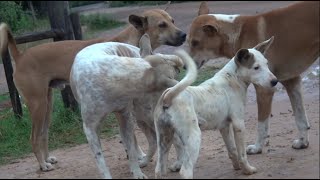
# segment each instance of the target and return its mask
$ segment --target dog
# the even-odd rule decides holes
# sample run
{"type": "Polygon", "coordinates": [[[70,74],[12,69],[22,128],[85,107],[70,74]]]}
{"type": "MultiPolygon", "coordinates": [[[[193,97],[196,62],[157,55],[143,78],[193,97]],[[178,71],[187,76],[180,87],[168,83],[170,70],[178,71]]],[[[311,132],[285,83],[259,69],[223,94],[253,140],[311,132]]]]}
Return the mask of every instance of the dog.
{"type": "Polygon", "coordinates": [[[144,58],[140,57],[140,52],[139,48],[127,44],[114,42],[108,42],[106,43],[100,43],[89,46],[80,51],[76,56],[70,74],[70,85],[76,99],[80,103],[81,114],[84,130],[89,144],[93,152],[99,170],[103,178],[111,178],[110,172],[105,162],[97,132],[100,123],[105,117],[109,113],[115,112],[119,122],[121,135],[128,152],[130,169],[135,178],[146,178],[139,167],[138,160],[133,134],[133,126],[131,113],[133,100],[138,98],[142,98],[146,94],[172,87],[177,82],[174,78],[178,73],[177,69],[182,67],[185,63],[176,55],[168,55],[158,54],[145,56],[144,58]]]}
{"type": "Polygon", "coordinates": [[[235,169],[242,169],[244,174],[253,174],[258,170],[249,164],[245,150],[245,130],[244,117],[246,98],[246,93],[248,86],[252,83],[263,87],[272,89],[277,83],[277,79],[271,72],[268,67],[268,62],[264,56],[273,41],[273,37],[268,40],[258,44],[254,48],[246,49],[240,49],[224,68],[219,71],[215,76],[197,86],[190,86],[196,78],[196,65],[189,70],[190,76],[186,75],[179,83],[163,92],[155,108],[154,114],[154,118],[156,130],[158,153],[158,157],[155,172],[156,178],[162,178],[166,173],[166,167],[169,151],[175,137],[181,142],[181,149],[176,153],[180,153],[180,160],[181,166],[180,173],[183,178],[193,178],[193,168],[198,158],[201,140],[201,130],[210,129],[219,129],[227,148],[229,156],[235,169]],[[202,122],[199,127],[199,118],[202,122]],[[233,130],[234,136],[229,131],[233,130]]]}
{"type": "MultiPolygon", "coordinates": [[[[209,9],[206,2],[202,2],[198,11],[198,15],[193,21],[189,30],[187,40],[189,47],[189,52],[199,67],[210,59],[214,59],[218,57],[226,57],[230,58],[241,48],[251,47],[255,44],[274,35],[275,41],[266,56],[269,61],[269,67],[271,71],[284,86],[290,99],[299,133],[298,139],[293,141],[292,148],[297,149],[307,148],[309,145],[309,139],[308,130],[310,127],[303,102],[301,82],[301,73],[305,71],[319,56],[319,21],[319,1],[301,2],[295,3],[287,7],[276,9],[268,12],[250,16],[214,14],[209,14],[209,9]]],[[[247,148],[247,154],[254,154],[261,153],[267,137],[269,137],[269,120],[274,92],[259,86],[255,86],[257,96],[258,114],[258,125],[257,132],[258,136],[254,145],[249,145],[247,148]]]]}
{"type": "Polygon", "coordinates": [[[60,87],[69,82],[69,77],[71,68],[75,55],[82,49],[87,46],[97,43],[106,42],[110,41],[127,43],[138,47],[139,40],[145,32],[150,36],[152,50],[162,45],[179,46],[184,43],[187,35],[174,25],[172,17],[165,11],[160,9],[154,9],[143,12],[142,15],[130,15],[129,18],[130,25],[117,35],[111,38],[99,38],[88,40],[69,40],[42,44],[28,49],[22,53],[18,50],[13,36],[7,24],[3,23],[0,26],[0,53],[3,54],[5,49],[9,49],[14,62],[14,67],[13,80],[20,94],[24,98],[30,113],[32,121],[32,149],[37,159],[42,171],[49,171],[54,169],[53,163],[57,163],[57,158],[49,155],[48,148],[48,128],[51,120],[52,104],[52,88],[60,87]]]}

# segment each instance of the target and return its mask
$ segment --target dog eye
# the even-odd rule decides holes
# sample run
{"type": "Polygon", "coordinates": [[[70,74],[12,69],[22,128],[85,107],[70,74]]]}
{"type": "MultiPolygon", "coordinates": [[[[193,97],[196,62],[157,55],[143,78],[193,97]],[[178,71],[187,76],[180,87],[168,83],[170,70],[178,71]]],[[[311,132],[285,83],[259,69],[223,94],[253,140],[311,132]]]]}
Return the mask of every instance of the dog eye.
{"type": "Polygon", "coordinates": [[[167,24],[165,22],[161,22],[158,26],[161,28],[163,28],[167,27],[167,24]]]}
{"type": "Polygon", "coordinates": [[[259,66],[253,68],[256,70],[260,69],[259,68],[259,66]]]}

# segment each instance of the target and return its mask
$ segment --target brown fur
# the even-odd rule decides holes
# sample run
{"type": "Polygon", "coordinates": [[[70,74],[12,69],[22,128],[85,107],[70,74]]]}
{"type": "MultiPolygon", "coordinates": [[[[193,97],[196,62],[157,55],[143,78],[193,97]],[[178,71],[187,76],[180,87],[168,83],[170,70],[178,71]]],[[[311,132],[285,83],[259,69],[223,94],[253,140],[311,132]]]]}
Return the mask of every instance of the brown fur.
{"type": "MultiPolygon", "coordinates": [[[[293,147],[298,149],[308,147],[308,134],[309,124],[306,116],[302,98],[300,74],[306,70],[319,56],[319,33],[320,29],[319,10],[319,1],[311,2],[299,2],[284,8],[279,8],[268,12],[250,16],[238,16],[232,23],[218,20],[212,15],[208,15],[209,9],[206,3],[202,3],[199,9],[199,16],[193,20],[188,36],[187,40],[190,46],[190,54],[195,60],[199,67],[210,59],[223,56],[230,58],[241,48],[248,48],[259,42],[274,36],[275,40],[272,46],[265,55],[269,61],[269,68],[276,76],[281,83],[285,86],[290,98],[296,121],[299,131],[299,138],[294,141],[293,147]]],[[[249,147],[248,153],[261,153],[263,144],[268,132],[268,119],[270,116],[272,99],[274,92],[255,86],[257,94],[259,128],[258,135],[258,140],[256,144],[249,147]]]]}

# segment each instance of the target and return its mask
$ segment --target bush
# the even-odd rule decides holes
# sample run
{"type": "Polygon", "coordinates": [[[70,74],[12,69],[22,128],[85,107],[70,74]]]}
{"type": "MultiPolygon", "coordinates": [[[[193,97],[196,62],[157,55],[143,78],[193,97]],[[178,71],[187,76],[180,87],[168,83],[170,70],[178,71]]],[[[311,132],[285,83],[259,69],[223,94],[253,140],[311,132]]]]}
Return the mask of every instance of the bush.
{"type": "Polygon", "coordinates": [[[32,27],[33,25],[31,17],[26,14],[25,13],[20,5],[15,3],[14,1],[0,1],[0,22],[4,22],[8,24],[13,32],[15,32],[19,30],[19,29],[28,28],[32,27]]]}
{"type": "Polygon", "coordinates": [[[69,1],[69,4],[70,8],[81,6],[93,4],[100,3],[104,1],[69,1]]]}

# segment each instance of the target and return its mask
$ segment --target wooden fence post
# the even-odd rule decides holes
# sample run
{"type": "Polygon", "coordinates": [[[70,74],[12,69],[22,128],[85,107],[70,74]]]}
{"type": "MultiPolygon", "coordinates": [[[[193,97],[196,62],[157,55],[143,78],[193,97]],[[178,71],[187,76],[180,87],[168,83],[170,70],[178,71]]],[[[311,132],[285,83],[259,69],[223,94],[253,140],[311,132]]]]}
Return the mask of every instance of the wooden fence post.
{"type": "MultiPolygon", "coordinates": [[[[74,35],[73,30],[71,23],[69,9],[69,5],[68,1],[47,1],[48,9],[48,14],[52,30],[53,29],[63,29],[65,34],[62,38],[54,38],[54,41],[68,40],[72,40],[74,39],[74,35]]],[[[76,110],[78,105],[72,93],[71,89],[69,85],[67,85],[65,89],[61,92],[62,97],[65,107],[69,107],[73,110],[76,110]]]]}

